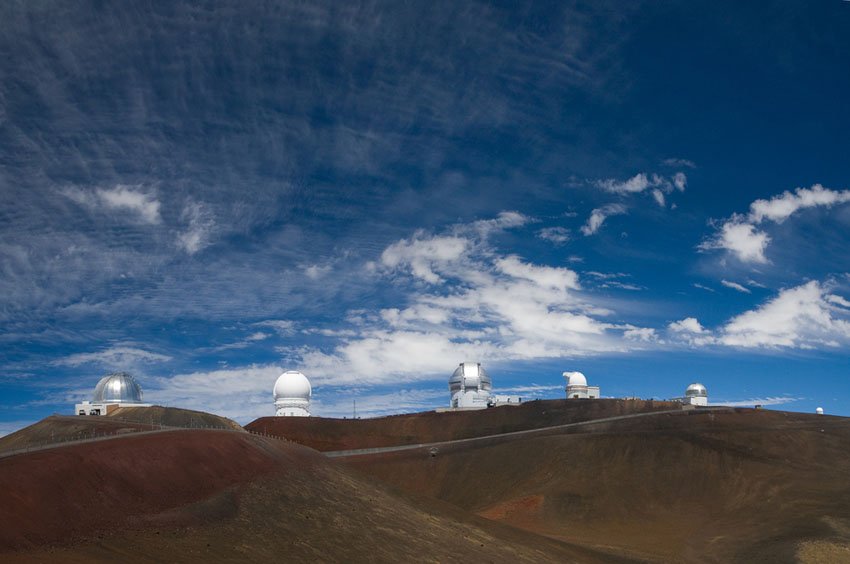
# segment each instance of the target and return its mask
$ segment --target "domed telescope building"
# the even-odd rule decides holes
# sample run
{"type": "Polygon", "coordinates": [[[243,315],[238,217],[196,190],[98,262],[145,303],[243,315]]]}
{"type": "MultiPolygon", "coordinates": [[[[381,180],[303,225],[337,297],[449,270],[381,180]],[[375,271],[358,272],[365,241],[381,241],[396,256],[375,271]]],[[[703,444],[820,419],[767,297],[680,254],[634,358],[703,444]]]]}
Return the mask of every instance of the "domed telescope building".
{"type": "Polygon", "coordinates": [[[273,391],[276,416],[291,416],[310,417],[309,411],[312,389],[309,381],[303,373],[296,371],[286,371],[277,378],[273,391]]]}
{"type": "Polygon", "coordinates": [[[686,389],[684,398],[682,398],[682,402],[687,405],[700,406],[708,406],[708,396],[706,387],[703,384],[696,382],[689,385],[686,389]]]}
{"type": "Polygon", "coordinates": [[[492,390],[492,381],[479,362],[462,362],[449,379],[449,388],[451,396],[450,404],[452,408],[480,409],[488,407],[492,390]]]}
{"type": "Polygon", "coordinates": [[[125,372],[116,372],[104,376],[97,384],[91,401],[85,401],[75,405],[75,414],[80,415],[106,415],[121,407],[150,407],[151,404],[143,403],[143,393],[141,387],[132,375],[125,372]]]}
{"type": "Polygon", "coordinates": [[[566,380],[566,395],[567,399],[598,399],[600,396],[600,388],[597,386],[589,386],[586,378],[584,374],[575,370],[574,372],[563,372],[563,376],[566,380]]]}

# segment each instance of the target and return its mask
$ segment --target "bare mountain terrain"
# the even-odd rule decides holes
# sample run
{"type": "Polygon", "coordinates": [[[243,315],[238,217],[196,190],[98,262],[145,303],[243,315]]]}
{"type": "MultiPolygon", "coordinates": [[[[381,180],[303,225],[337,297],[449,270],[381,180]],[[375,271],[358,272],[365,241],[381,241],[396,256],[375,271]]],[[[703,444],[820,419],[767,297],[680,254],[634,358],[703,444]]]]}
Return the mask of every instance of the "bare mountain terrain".
{"type": "Polygon", "coordinates": [[[850,561],[850,430],[850,421],[844,418],[755,410],[697,411],[602,423],[561,433],[513,440],[441,446],[437,454],[420,449],[345,458],[356,469],[403,489],[417,492],[448,502],[470,512],[546,536],[649,561],[722,562],[770,562],[817,561],[826,554],[828,561],[850,561]]]}
{"type": "Polygon", "coordinates": [[[608,562],[609,556],[484,519],[439,501],[401,493],[355,473],[311,449],[299,445],[242,432],[210,430],[172,430],[72,445],[0,459],[0,508],[0,558],[5,562],[179,561],[183,562],[378,561],[608,562]]]}
{"type": "MultiPolygon", "coordinates": [[[[267,436],[232,430],[162,428],[106,418],[52,417],[18,433],[17,444],[53,433],[80,433],[80,425],[135,425],[148,433],[128,432],[110,438],[0,458],[0,559],[12,562],[168,561],[209,562],[288,561],[684,562],[850,562],[850,419],[751,409],[675,409],[675,404],[624,400],[576,401],[554,400],[475,412],[427,413],[363,420],[308,418],[263,418],[246,426],[267,436]],[[329,458],[313,448],[332,450],[397,446],[399,450],[329,458]]],[[[178,423],[216,420],[163,412],[164,420],[178,423]]]]}

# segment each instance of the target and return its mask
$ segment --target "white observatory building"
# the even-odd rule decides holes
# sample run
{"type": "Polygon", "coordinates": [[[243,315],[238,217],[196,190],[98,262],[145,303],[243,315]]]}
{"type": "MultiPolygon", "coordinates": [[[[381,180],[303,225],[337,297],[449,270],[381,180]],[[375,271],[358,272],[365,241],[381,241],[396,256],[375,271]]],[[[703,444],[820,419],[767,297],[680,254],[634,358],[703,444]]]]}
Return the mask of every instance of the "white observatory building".
{"type": "Polygon", "coordinates": [[[310,417],[309,411],[312,389],[309,381],[303,373],[296,371],[286,371],[277,378],[273,389],[274,401],[276,416],[287,416],[310,417]]]}
{"type": "Polygon", "coordinates": [[[706,387],[702,384],[697,382],[691,384],[686,388],[684,397],[679,399],[686,405],[701,406],[708,406],[708,396],[706,387]]]}
{"type": "Polygon", "coordinates": [[[95,388],[92,400],[83,402],[75,405],[75,414],[80,415],[106,415],[121,407],[148,407],[152,406],[143,402],[143,393],[141,387],[133,376],[125,372],[116,372],[102,377],[95,388]]]}
{"type": "Polygon", "coordinates": [[[490,399],[492,390],[492,381],[479,362],[462,362],[449,379],[449,388],[451,396],[451,408],[471,408],[475,409],[486,408],[490,399]]]}
{"type": "Polygon", "coordinates": [[[566,380],[566,395],[567,399],[598,399],[600,396],[600,388],[597,386],[589,386],[586,378],[584,374],[575,370],[574,372],[563,372],[563,376],[566,380]]]}

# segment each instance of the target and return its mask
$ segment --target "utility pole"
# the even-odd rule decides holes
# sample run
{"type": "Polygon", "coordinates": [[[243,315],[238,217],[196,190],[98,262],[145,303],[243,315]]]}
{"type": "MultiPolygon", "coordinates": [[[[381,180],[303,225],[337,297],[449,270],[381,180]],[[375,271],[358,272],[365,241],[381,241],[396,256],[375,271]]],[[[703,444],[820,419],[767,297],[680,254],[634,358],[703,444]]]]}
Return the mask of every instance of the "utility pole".
{"type": "Polygon", "coordinates": [[[354,399],[353,402],[353,419],[355,419],[357,418],[356,413],[356,399],[354,399]]]}

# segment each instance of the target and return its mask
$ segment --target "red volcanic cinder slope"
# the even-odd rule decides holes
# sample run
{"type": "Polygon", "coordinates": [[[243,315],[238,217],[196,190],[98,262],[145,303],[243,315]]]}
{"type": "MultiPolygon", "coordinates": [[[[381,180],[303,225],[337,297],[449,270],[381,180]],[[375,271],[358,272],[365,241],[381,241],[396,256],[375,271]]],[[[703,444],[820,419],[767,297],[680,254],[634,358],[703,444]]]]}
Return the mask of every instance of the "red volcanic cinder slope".
{"type": "Polygon", "coordinates": [[[73,445],[0,459],[0,508],[0,548],[19,548],[57,542],[126,524],[130,518],[154,514],[202,499],[224,488],[273,471],[276,467],[274,452],[246,432],[178,430],[73,445]]]}
{"type": "Polygon", "coordinates": [[[392,446],[443,441],[497,434],[629,414],[668,410],[682,408],[680,403],[663,401],[602,399],[590,401],[545,400],[532,401],[516,406],[505,406],[478,411],[426,412],[366,419],[343,419],[287,417],[263,417],[245,426],[249,430],[283,437],[321,451],[329,451],[392,446]]]}
{"type": "Polygon", "coordinates": [[[184,562],[356,562],[455,561],[522,562],[610,562],[608,555],[492,522],[436,500],[402,494],[355,473],[315,451],[296,444],[236,431],[182,430],[133,435],[0,458],[0,561],[13,562],[179,561],[184,562]]]}
{"type": "Polygon", "coordinates": [[[663,414],[566,429],[562,433],[443,445],[435,455],[423,449],[364,455],[343,459],[353,468],[408,491],[417,492],[448,502],[473,513],[543,535],[602,550],[658,562],[741,562],[850,561],[850,419],[757,410],[699,411],[663,414]]]}

